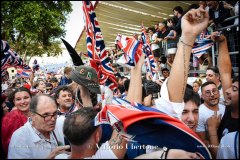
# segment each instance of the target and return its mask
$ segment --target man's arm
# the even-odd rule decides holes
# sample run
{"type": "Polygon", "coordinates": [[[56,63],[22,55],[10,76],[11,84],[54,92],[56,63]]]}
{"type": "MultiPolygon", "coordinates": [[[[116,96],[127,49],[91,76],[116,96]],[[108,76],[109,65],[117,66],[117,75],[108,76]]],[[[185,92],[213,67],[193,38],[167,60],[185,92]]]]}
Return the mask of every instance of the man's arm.
{"type": "Polygon", "coordinates": [[[218,66],[220,74],[222,87],[224,96],[224,99],[227,99],[226,90],[231,87],[232,83],[231,77],[232,67],[229,52],[228,50],[226,37],[224,35],[216,36],[220,33],[218,32],[213,32],[211,35],[211,39],[216,42],[218,42],[219,48],[218,62],[218,66]]]}
{"type": "Polygon", "coordinates": [[[151,153],[145,154],[143,154],[135,158],[136,159],[196,159],[201,157],[198,157],[196,153],[189,152],[179,149],[170,149],[167,154],[168,155],[164,155],[167,153],[163,153],[163,150],[157,151],[151,153]]]}
{"type": "Polygon", "coordinates": [[[85,87],[81,85],[79,85],[80,93],[80,94],[82,101],[84,107],[93,107],[92,100],[91,99],[89,90],[85,87]]]}
{"type": "Polygon", "coordinates": [[[207,125],[209,136],[209,149],[214,159],[215,157],[216,159],[218,149],[219,143],[217,132],[217,130],[221,121],[221,114],[217,116],[217,112],[215,110],[214,115],[213,115],[207,119],[207,125]]]}
{"type": "Polygon", "coordinates": [[[111,149],[118,159],[123,159],[126,153],[127,147],[126,148],[127,142],[128,141],[124,139],[116,130],[117,129],[114,129],[112,135],[111,139],[109,140],[109,144],[111,149]]]}
{"type": "MultiPolygon", "coordinates": [[[[144,62],[144,54],[142,54],[137,64],[134,68],[131,69],[131,76],[128,93],[126,98],[129,102],[133,102],[142,103],[142,88],[141,69],[142,65],[144,62]]],[[[123,159],[125,155],[127,149],[126,144],[127,146],[127,140],[125,140],[114,128],[111,139],[109,141],[109,145],[110,145],[112,150],[114,153],[118,158],[119,159],[123,159]]]]}
{"type": "Polygon", "coordinates": [[[169,94],[169,98],[171,102],[176,102],[181,103],[183,100],[183,98],[186,86],[188,73],[189,62],[192,49],[192,47],[196,38],[207,26],[209,19],[208,13],[203,9],[201,8],[197,8],[199,9],[193,9],[189,11],[181,18],[182,35],[179,40],[177,52],[172,66],[167,86],[169,94]]]}
{"type": "Polygon", "coordinates": [[[131,75],[129,87],[128,93],[126,99],[127,100],[130,102],[133,102],[142,103],[142,83],[141,72],[142,66],[144,62],[144,58],[145,56],[146,55],[142,54],[138,62],[134,68],[131,68],[131,70],[130,75],[131,75]]]}

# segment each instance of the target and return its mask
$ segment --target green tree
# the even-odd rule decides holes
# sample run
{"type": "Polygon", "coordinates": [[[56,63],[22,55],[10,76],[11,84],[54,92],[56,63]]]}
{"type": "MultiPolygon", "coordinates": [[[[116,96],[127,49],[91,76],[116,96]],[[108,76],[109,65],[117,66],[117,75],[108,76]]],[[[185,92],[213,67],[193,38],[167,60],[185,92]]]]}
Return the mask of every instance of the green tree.
{"type": "Polygon", "coordinates": [[[21,55],[21,56],[25,61],[27,56],[31,57],[34,56],[40,56],[47,53],[48,56],[55,56],[60,54],[61,50],[60,46],[61,42],[59,39],[60,37],[64,37],[66,33],[65,32],[64,27],[68,17],[68,14],[72,12],[72,6],[70,1],[1,1],[1,29],[2,39],[7,41],[13,49],[21,55]]]}

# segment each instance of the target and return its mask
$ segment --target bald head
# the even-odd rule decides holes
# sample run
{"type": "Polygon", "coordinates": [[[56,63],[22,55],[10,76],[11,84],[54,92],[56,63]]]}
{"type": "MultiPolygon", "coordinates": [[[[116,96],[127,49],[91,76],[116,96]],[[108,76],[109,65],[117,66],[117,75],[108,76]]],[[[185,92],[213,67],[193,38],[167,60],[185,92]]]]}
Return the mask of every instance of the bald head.
{"type": "Polygon", "coordinates": [[[56,106],[57,109],[57,105],[55,101],[51,96],[43,94],[40,95],[37,95],[32,98],[30,105],[30,111],[34,113],[35,112],[38,110],[39,110],[40,107],[46,108],[48,107],[48,103],[49,104],[56,106]]]}

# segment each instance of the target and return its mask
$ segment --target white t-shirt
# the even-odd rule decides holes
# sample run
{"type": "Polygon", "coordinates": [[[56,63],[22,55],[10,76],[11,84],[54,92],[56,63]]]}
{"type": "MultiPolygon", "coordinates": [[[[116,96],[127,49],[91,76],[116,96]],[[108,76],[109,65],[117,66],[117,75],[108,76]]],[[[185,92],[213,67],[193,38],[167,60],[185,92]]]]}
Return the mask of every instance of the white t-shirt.
{"type": "Polygon", "coordinates": [[[152,107],[155,108],[167,114],[176,118],[181,119],[182,112],[184,108],[184,102],[180,103],[170,102],[169,98],[169,94],[167,86],[168,78],[164,81],[164,82],[161,87],[161,89],[160,93],[161,97],[156,100],[155,101],[155,106],[152,107]]]}
{"type": "MultiPolygon", "coordinates": [[[[215,113],[213,112],[215,111],[211,110],[204,105],[206,104],[201,104],[199,107],[199,118],[198,125],[196,129],[196,132],[203,132],[207,130],[207,119],[213,115],[215,113]]],[[[222,118],[225,112],[225,108],[226,108],[224,105],[220,104],[218,104],[219,110],[217,111],[217,115],[221,114],[221,118],[222,118]]]]}
{"type": "MultiPolygon", "coordinates": [[[[83,159],[118,159],[111,149],[111,147],[109,145],[108,141],[104,142],[106,143],[103,143],[96,153],[91,157],[86,157],[83,159]]],[[[62,154],[60,154],[55,157],[55,159],[68,159],[69,157],[69,155],[64,153],[62,154]]],[[[80,150],[79,152],[81,152],[80,150]]]]}
{"type": "MultiPolygon", "coordinates": [[[[219,91],[220,96],[219,101],[220,104],[225,105],[224,101],[225,101],[223,92],[222,87],[219,91]]],[[[200,86],[198,93],[200,96],[202,95],[201,88],[200,86]]]]}
{"type": "Polygon", "coordinates": [[[216,159],[239,159],[239,136],[239,132],[236,131],[234,132],[229,133],[222,137],[221,141],[220,142],[218,150],[216,159]],[[237,137],[238,139],[234,139],[236,138],[236,134],[238,134],[237,137]],[[235,147],[235,141],[237,142],[235,147]],[[235,152],[236,150],[236,154],[235,152]],[[238,157],[235,157],[236,156],[238,157]]]}
{"type": "MultiPolygon", "coordinates": [[[[160,48],[158,44],[151,44],[151,50],[156,50],[156,49],[160,48]]],[[[154,33],[151,37],[151,41],[155,41],[155,40],[157,37],[157,33],[154,33]]]]}
{"type": "Polygon", "coordinates": [[[64,141],[63,134],[58,131],[56,127],[54,131],[55,135],[55,137],[52,131],[50,134],[50,139],[48,140],[41,138],[41,133],[32,127],[30,117],[27,122],[21,127],[14,132],[11,138],[11,140],[9,146],[8,155],[8,159],[33,159],[46,158],[52,151],[52,150],[58,146],[58,143],[64,144],[64,141]]]}

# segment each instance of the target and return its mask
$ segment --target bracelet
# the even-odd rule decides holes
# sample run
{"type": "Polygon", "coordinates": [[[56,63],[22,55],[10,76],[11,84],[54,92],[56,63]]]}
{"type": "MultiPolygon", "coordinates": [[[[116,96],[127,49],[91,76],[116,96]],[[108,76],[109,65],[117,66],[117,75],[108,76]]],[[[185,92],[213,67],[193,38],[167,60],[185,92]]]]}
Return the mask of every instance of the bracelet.
{"type": "Polygon", "coordinates": [[[183,43],[185,45],[193,48],[193,46],[185,43],[186,42],[182,42],[184,41],[180,38],[179,37],[179,42],[183,43]]]}
{"type": "Polygon", "coordinates": [[[169,149],[167,147],[163,147],[163,151],[160,157],[162,160],[164,155],[164,160],[165,158],[166,160],[169,149]]]}
{"type": "Polygon", "coordinates": [[[219,136],[217,135],[209,135],[209,137],[214,136],[219,136]]]}

